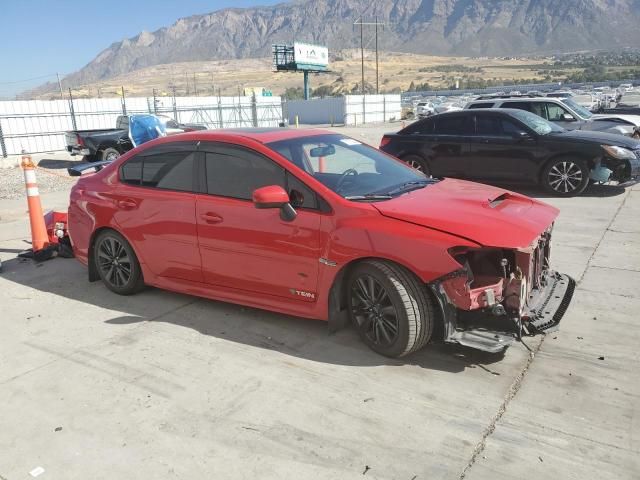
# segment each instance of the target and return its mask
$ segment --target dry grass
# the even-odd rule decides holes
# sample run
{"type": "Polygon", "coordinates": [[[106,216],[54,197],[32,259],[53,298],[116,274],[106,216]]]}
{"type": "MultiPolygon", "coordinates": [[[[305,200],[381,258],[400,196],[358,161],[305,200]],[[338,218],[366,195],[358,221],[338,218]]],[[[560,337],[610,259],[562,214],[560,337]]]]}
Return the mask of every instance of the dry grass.
{"type": "MultiPolygon", "coordinates": [[[[289,87],[302,87],[302,74],[273,72],[270,58],[257,59],[227,60],[175,63],[145,68],[102,81],[74,88],[76,97],[115,96],[124,87],[128,96],[151,96],[154,89],[159,96],[170,95],[174,86],[178,95],[237,95],[245,87],[264,87],[271,90],[274,95],[280,95],[289,87]]],[[[428,82],[432,87],[447,87],[452,77],[468,76],[489,79],[502,79],[541,78],[537,73],[545,59],[515,59],[444,57],[410,54],[381,52],[379,56],[380,92],[407,90],[411,82],[420,83],[428,82]],[[450,71],[423,71],[431,67],[460,65],[464,68],[483,68],[482,72],[450,71]]],[[[361,76],[360,50],[346,50],[336,53],[336,59],[330,65],[331,73],[312,74],[311,87],[329,86],[334,93],[346,93],[358,86],[361,76]]],[[[365,82],[375,87],[375,55],[369,51],[365,57],[365,82]]],[[[38,98],[49,98],[52,94],[45,94],[38,98]]]]}

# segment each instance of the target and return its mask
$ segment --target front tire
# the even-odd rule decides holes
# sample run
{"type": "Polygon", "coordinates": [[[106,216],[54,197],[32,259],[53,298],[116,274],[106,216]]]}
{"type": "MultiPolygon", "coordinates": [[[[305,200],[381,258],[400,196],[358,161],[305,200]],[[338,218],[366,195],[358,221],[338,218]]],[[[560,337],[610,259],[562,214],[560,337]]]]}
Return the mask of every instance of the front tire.
{"type": "Polygon", "coordinates": [[[388,262],[371,260],[363,262],[357,265],[352,272],[347,283],[347,296],[350,317],[364,343],[379,354],[394,358],[405,356],[422,348],[431,339],[434,319],[433,308],[427,289],[417,277],[402,267],[388,262]]]}
{"type": "Polygon", "coordinates": [[[589,183],[589,169],[586,163],[582,160],[570,158],[559,158],[551,161],[546,165],[542,172],[541,178],[542,186],[550,193],[556,196],[565,197],[570,197],[578,195],[586,189],[589,183]]]}
{"type": "Polygon", "coordinates": [[[144,286],[143,276],[139,262],[130,244],[119,233],[110,230],[100,233],[94,244],[93,257],[96,269],[105,286],[115,293],[122,295],[131,295],[140,291],[144,286]]]}

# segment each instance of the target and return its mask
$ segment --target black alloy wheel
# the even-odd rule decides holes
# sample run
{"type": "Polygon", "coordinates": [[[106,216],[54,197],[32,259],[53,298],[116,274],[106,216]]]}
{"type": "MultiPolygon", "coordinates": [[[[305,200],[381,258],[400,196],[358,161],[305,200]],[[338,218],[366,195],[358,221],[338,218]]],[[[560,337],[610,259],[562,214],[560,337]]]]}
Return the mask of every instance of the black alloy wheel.
{"type": "Polygon", "coordinates": [[[133,250],[126,240],[116,232],[109,231],[101,234],[96,241],[94,247],[94,258],[96,267],[100,277],[108,288],[116,293],[124,295],[129,295],[135,293],[141,289],[144,285],[140,266],[133,250]]]}
{"type": "Polygon", "coordinates": [[[398,315],[386,289],[374,278],[369,275],[363,275],[355,279],[351,287],[351,309],[360,331],[375,345],[387,348],[395,342],[398,336],[398,315]]]}
{"type": "Polygon", "coordinates": [[[350,318],[364,343],[376,352],[389,357],[395,358],[410,354],[422,348],[430,340],[433,329],[434,316],[432,304],[426,286],[411,272],[396,264],[382,260],[365,260],[354,266],[348,278],[345,292],[350,318]]]}

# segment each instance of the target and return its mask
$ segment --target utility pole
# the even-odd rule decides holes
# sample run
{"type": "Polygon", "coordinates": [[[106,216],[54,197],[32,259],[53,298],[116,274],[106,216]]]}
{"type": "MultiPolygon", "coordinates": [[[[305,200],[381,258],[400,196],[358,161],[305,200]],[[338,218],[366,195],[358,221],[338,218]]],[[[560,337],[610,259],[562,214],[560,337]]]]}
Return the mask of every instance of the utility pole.
{"type": "Polygon", "coordinates": [[[62,87],[59,73],[56,73],[58,83],[61,97],[62,100],[64,97],[63,91],[62,87]]]}
{"type": "Polygon", "coordinates": [[[376,93],[379,93],[379,62],[378,39],[378,26],[382,26],[384,28],[385,23],[378,21],[377,15],[375,18],[375,22],[364,22],[363,17],[360,17],[353,25],[359,25],[360,29],[360,39],[361,61],[361,93],[365,94],[364,67],[364,40],[363,29],[365,25],[375,25],[375,51],[376,73],[376,93]]]}
{"type": "Polygon", "coordinates": [[[196,74],[194,71],[193,75],[194,89],[194,96],[197,96],[198,94],[196,78],[196,74]]]}
{"type": "Polygon", "coordinates": [[[365,93],[364,78],[364,57],[363,34],[363,20],[361,16],[360,21],[360,38],[361,60],[361,92],[364,96],[365,93]]]}
{"type": "Polygon", "coordinates": [[[378,18],[376,15],[375,20],[375,49],[376,71],[376,94],[379,94],[379,72],[378,51],[378,18]]]}

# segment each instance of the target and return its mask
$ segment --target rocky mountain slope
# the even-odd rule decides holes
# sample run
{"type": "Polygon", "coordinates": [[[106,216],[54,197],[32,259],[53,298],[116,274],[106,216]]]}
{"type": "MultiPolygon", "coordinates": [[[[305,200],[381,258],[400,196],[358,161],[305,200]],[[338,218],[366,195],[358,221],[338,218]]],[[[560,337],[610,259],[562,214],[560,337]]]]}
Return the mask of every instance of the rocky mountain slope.
{"type": "MultiPolygon", "coordinates": [[[[359,46],[359,29],[352,24],[361,16],[366,21],[378,20],[386,24],[380,38],[381,50],[442,55],[495,56],[568,51],[613,49],[626,46],[637,47],[640,43],[640,0],[376,0],[298,0],[273,6],[242,9],[234,8],[180,19],[170,26],[154,32],[142,32],[138,36],[112,44],[81,70],[66,77],[65,83],[74,86],[110,78],[123,73],[150,66],[177,62],[259,57],[268,55],[272,44],[297,40],[329,45],[330,51],[359,46]]],[[[365,27],[365,40],[371,48],[372,27],[365,27]]]]}

